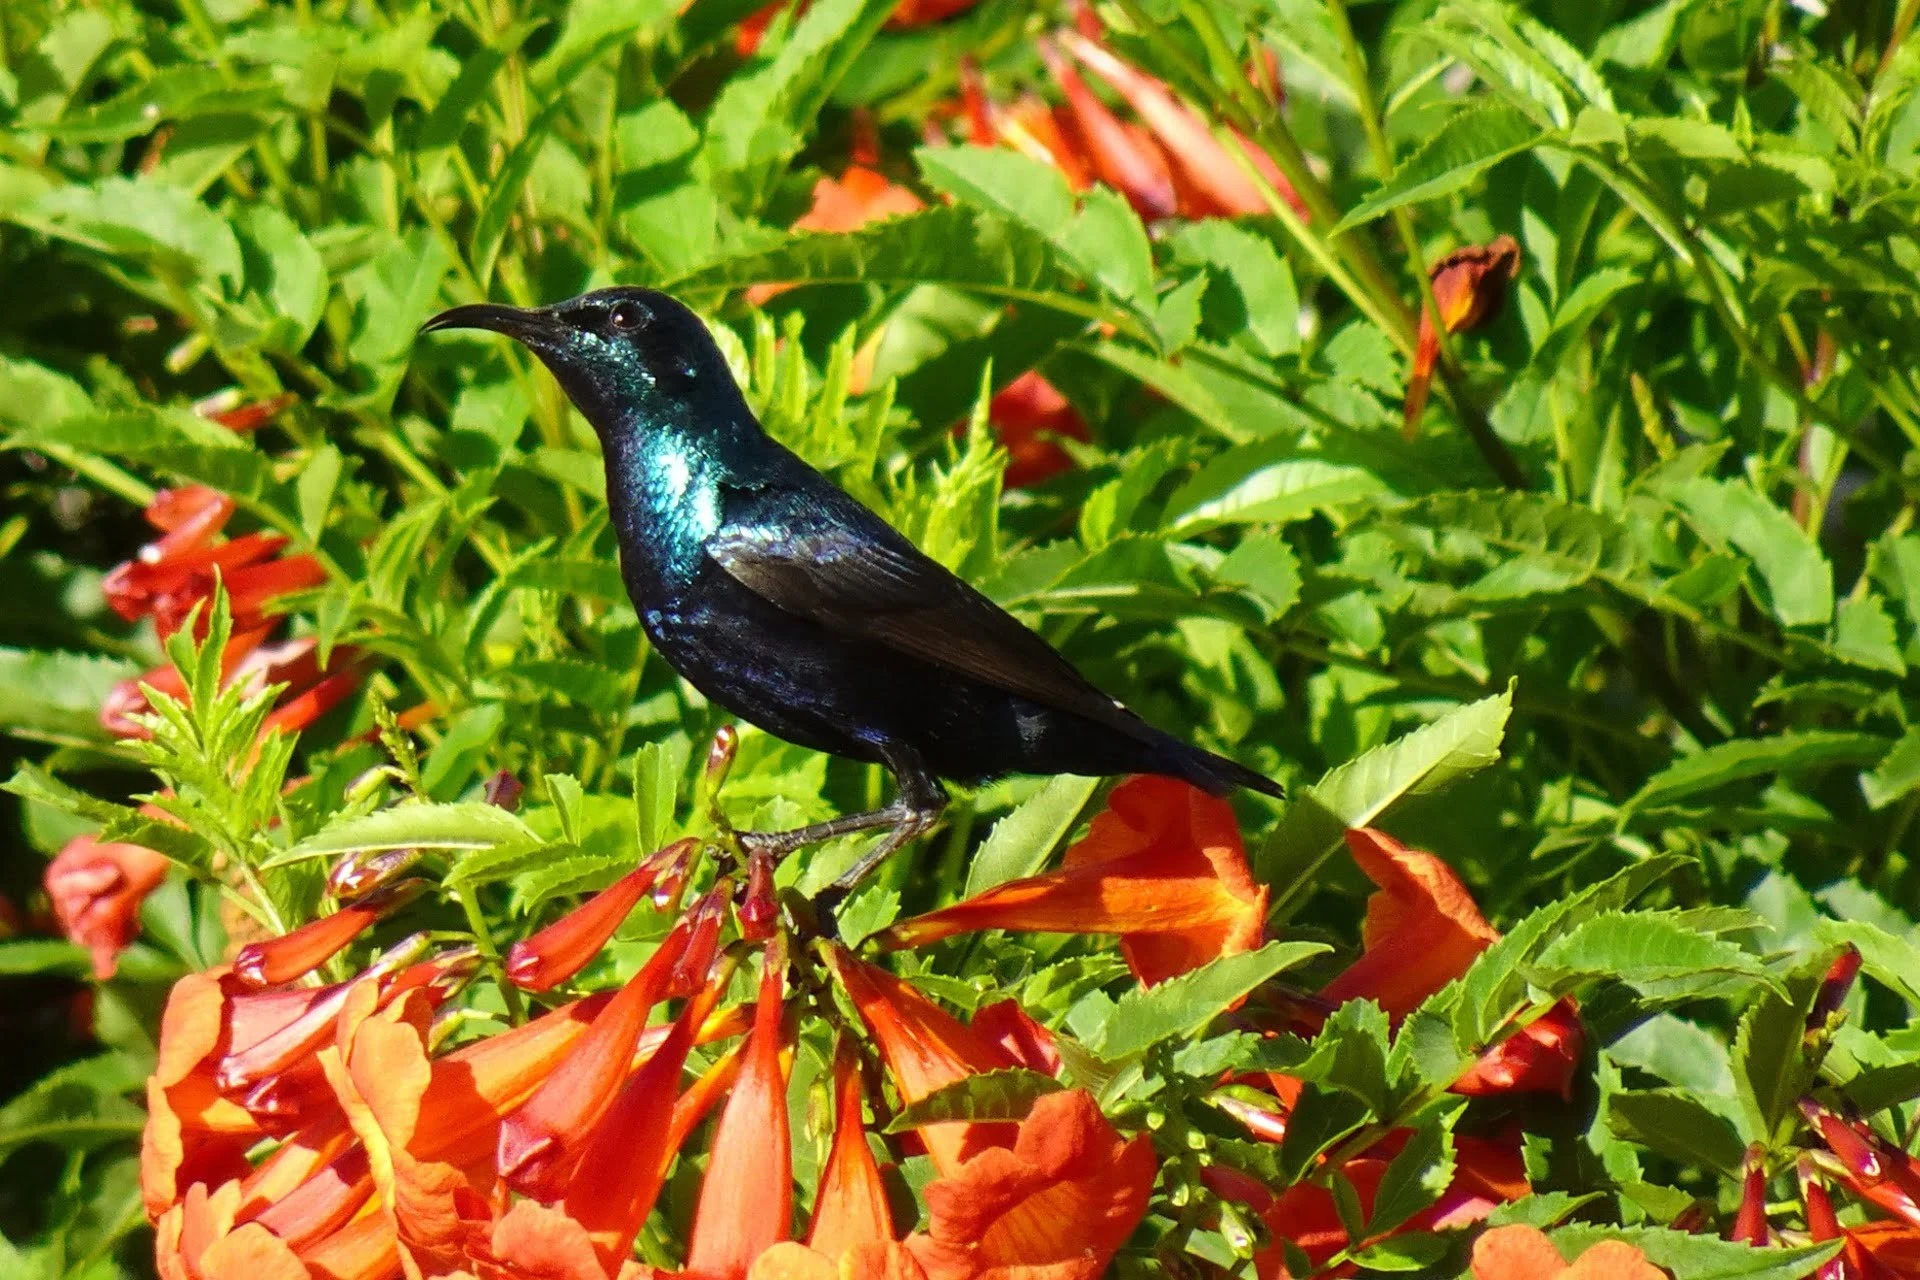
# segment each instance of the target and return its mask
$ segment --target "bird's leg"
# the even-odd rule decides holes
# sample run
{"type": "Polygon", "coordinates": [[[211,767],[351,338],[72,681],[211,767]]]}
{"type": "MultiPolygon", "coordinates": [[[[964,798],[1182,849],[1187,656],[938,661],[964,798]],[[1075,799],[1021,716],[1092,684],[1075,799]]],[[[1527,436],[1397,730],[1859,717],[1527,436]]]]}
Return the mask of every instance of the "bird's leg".
{"type": "Polygon", "coordinates": [[[897,826],[909,816],[899,799],[886,808],[848,815],[787,831],[737,831],[735,835],[744,849],[750,853],[761,852],[780,859],[803,847],[843,836],[877,828],[897,826]]]}
{"type": "Polygon", "coordinates": [[[876,868],[901,847],[929,831],[937,824],[949,801],[945,788],[929,773],[917,758],[901,755],[888,758],[899,785],[899,793],[889,810],[899,815],[891,830],[850,867],[814,897],[815,908],[821,915],[830,919],[841,902],[876,868]]]}

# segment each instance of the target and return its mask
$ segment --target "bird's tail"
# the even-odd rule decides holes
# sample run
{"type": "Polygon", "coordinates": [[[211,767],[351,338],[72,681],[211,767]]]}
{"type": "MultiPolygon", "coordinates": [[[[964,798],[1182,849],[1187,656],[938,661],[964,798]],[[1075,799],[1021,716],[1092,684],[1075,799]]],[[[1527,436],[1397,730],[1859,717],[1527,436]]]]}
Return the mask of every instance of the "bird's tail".
{"type": "Polygon", "coordinates": [[[1167,761],[1166,773],[1180,778],[1216,796],[1223,796],[1236,789],[1247,788],[1284,800],[1284,788],[1270,778],[1232,760],[1169,737],[1163,754],[1167,761]]]}

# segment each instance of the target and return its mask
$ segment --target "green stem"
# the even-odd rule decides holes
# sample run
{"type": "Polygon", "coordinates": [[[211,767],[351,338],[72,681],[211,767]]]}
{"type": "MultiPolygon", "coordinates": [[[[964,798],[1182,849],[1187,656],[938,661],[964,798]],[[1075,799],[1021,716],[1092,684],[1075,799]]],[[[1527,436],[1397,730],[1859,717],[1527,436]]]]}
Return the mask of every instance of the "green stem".
{"type": "Polygon", "coordinates": [[[461,907],[473,936],[475,944],[500,991],[510,1021],[517,1026],[525,1022],[526,1014],[519,990],[506,976],[501,955],[487,922],[472,894],[471,887],[464,887],[451,891],[461,907]]]}

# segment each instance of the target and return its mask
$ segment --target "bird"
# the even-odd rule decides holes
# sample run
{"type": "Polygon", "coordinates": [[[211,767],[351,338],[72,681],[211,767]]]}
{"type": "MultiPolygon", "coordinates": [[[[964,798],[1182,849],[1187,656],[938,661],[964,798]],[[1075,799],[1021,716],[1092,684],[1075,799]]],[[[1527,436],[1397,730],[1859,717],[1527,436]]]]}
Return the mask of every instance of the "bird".
{"type": "Polygon", "coordinates": [[[949,799],[946,782],[974,786],[1009,774],[1101,776],[1142,773],[1172,776],[1219,796],[1243,787],[1281,798],[1280,784],[1253,770],[1159,730],[1093,685],[1044,639],[911,543],[888,523],[768,434],[755,416],[705,323],[687,306],[660,291],[619,285],[534,309],[487,303],[461,305],[432,316],[420,331],[487,330],[513,338],[541,361],[593,429],[603,449],[609,511],[625,587],[654,648],[681,677],[728,712],[790,743],[886,768],[897,786],[889,805],[784,831],[737,833],[744,851],[778,859],[806,846],[856,832],[885,829],[886,834],[824,892],[836,902],[891,853],[936,827],[949,799]]]}

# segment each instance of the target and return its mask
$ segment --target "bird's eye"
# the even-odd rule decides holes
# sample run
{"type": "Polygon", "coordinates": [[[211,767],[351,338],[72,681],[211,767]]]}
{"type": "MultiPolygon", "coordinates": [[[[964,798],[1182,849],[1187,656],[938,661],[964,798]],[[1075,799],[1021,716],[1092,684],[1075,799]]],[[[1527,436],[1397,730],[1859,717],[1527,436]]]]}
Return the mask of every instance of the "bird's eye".
{"type": "Polygon", "coordinates": [[[610,322],[615,329],[625,331],[640,327],[646,320],[646,313],[637,303],[623,302],[614,306],[609,315],[610,322]]]}

